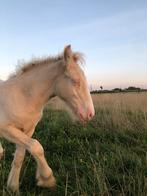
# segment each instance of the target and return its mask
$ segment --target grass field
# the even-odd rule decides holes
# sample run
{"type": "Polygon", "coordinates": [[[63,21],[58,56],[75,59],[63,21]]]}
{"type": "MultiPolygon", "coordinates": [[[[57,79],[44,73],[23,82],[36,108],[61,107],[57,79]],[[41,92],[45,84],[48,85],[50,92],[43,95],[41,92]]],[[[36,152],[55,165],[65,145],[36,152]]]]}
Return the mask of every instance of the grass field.
{"type": "MultiPolygon", "coordinates": [[[[117,93],[115,94],[105,94],[93,95],[93,99],[96,110],[96,114],[93,120],[86,125],[71,121],[67,113],[61,110],[65,107],[61,102],[54,100],[50,102],[48,107],[45,109],[43,119],[38,125],[34,137],[38,139],[45,149],[45,155],[49,164],[53,170],[57,180],[57,185],[56,190],[52,191],[42,188],[36,187],[35,176],[36,163],[28,153],[27,155],[22,169],[20,185],[20,195],[25,196],[147,196],[147,93],[117,93]]],[[[13,195],[7,190],[6,185],[7,177],[9,172],[14,150],[14,145],[3,141],[3,145],[5,149],[5,154],[3,159],[0,163],[0,196],[13,195]]]]}

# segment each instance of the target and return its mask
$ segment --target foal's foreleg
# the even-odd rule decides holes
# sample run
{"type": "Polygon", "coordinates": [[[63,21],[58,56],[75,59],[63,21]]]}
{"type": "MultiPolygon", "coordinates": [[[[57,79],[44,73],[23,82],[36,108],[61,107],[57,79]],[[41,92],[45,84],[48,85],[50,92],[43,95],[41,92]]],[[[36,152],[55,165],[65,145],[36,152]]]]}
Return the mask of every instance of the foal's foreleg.
{"type": "Polygon", "coordinates": [[[3,156],[3,153],[4,151],[2,146],[0,142],[0,161],[3,156]]]}
{"type": "Polygon", "coordinates": [[[19,146],[17,146],[16,149],[13,161],[11,167],[11,171],[10,171],[7,183],[7,187],[11,189],[14,192],[19,190],[19,178],[21,169],[25,154],[25,149],[23,147],[19,146]]]}
{"type": "MultiPolygon", "coordinates": [[[[8,187],[12,190],[14,191],[12,192],[18,191],[19,187],[19,178],[22,165],[25,155],[25,149],[19,145],[16,145],[16,150],[15,152],[13,161],[11,167],[11,171],[10,171],[7,183],[7,187],[8,187]]],[[[33,129],[27,134],[30,138],[34,132],[34,129],[33,129]]]]}
{"type": "Polygon", "coordinates": [[[51,187],[55,186],[55,179],[52,172],[51,168],[48,165],[44,156],[44,152],[43,148],[39,142],[37,140],[30,138],[18,129],[14,127],[10,126],[4,131],[3,130],[2,136],[6,139],[22,147],[27,150],[32,154],[35,159],[37,163],[38,171],[38,185],[41,186],[47,187],[51,187]]]}

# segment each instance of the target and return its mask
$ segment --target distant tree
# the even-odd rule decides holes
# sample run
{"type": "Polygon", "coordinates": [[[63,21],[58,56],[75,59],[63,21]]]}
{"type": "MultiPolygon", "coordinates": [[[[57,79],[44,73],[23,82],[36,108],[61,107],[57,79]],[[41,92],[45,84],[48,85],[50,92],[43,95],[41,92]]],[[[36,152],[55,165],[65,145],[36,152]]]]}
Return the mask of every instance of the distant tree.
{"type": "Polygon", "coordinates": [[[140,91],[142,89],[138,87],[129,86],[131,87],[129,87],[125,90],[132,91],[140,91]]]}
{"type": "Polygon", "coordinates": [[[111,90],[114,92],[121,92],[123,90],[120,88],[115,88],[111,90]]]}

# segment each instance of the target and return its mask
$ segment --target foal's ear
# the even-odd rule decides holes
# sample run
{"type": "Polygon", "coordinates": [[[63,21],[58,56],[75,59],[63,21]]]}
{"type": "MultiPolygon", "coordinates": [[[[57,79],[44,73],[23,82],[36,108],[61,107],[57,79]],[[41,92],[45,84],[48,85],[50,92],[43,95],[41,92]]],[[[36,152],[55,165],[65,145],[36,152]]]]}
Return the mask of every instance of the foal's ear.
{"type": "Polygon", "coordinates": [[[72,58],[72,54],[71,45],[67,45],[64,50],[64,58],[67,63],[69,63],[69,62],[72,58]]]}

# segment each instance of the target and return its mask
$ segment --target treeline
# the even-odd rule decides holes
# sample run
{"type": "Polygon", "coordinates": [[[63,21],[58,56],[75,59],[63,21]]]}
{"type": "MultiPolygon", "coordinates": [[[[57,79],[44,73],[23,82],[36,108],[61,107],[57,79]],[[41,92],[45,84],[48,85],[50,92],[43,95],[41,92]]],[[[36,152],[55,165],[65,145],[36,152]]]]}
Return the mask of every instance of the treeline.
{"type": "Polygon", "coordinates": [[[100,86],[100,90],[91,90],[91,93],[94,93],[92,94],[97,93],[113,93],[128,92],[147,92],[147,89],[144,89],[137,87],[130,86],[130,87],[123,89],[119,88],[115,88],[110,90],[106,90],[101,87],[100,86]]]}

